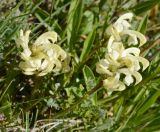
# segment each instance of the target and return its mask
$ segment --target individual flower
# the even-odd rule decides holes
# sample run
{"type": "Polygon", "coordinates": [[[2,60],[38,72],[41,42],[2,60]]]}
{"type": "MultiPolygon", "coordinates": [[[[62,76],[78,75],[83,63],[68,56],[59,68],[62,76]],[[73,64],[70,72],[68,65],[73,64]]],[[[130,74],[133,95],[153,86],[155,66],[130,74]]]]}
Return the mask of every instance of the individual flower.
{"type": "Polygon", "coordinates": [[[142,78],[141,74],[139,72],[135,71],[130,71],[130,70],[126,68],[121,68],[123,69],[118,69],[117,72],[113,73],[112,76],[108,76],[107,78],[103,80],[103,85],[106,89],[107,88],[108,93],[112,93],[114,91],[122,91],[127,87],[125,86],[130,86],[134,81],[134,77],[136,81],[135,84],[139,84],[137,83],[141,82],[142,78]],[[124,76],[123,81],[120,77],[121,74],[125,75],[125,78],[124,76]]]}
{"type": "Polygon", "coordinates": [[[131,25],[127,20],[131,21],[133,16],[133,14],[131,13],[127,13],[118,18],[116,22],[115,23],[110,25],[107,29],[107,34],[113,36],[114,36],[114,37],[117,41],[121,41],[122,37],[123,36],[127,36],[125,35],[129,36],[128,46],[129,45],[138,45],[138,43],[140,47],[141,46],[145,43],[146,43],[146,39],[144,35],[141,33],[137,31],[131,30],[130,27],[131,29],[131,25]]]}
{"type": "Polygon", "coordinates": [[[28,75],[32,75],[35,74],[38,76],[43,76],[52,71],[55,73],[62,71],[68,71],[69,69],[69,57],[65,51],[59,46],[54,43],[57,41],[57,33],[52,31],[44,33],[37,38],[33,44],[29,46],[29,35],[31,31],[27,31],[24,33],[21,29],[19,38],[16,41],[18,47],[22,47],[23,51],[22,51],[20,56],[22,60],[19,65],[19,66],[22,70],[24,74],[28,75]]]}
{"type": "Polygon", "coordinates": [[[120,80],[120,75],[121,74],[117,73],[113,76],[110,76],[106,79],[103,80],[103,86],[107,88],[109,94],[110,93],[114,91],[121,91],[125,89],[126,88],[125,84],[121,81],[120,80]]]}

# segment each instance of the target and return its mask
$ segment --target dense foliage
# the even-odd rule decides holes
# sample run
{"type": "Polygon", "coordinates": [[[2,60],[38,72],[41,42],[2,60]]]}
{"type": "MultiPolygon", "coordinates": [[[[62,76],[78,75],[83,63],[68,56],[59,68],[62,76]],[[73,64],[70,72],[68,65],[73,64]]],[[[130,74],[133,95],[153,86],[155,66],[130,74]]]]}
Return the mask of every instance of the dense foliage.
{"type": "MultiPolygon", "coordinates": [[[[0,23],[0,129],[6,131],[57,131],[93,131],[97,132],[106,131],[144,131],[148,132],[160,130],[160,67],[160,8],[160,0],[82,0],[21,0],[16,3],[7,5],[3,0],[0,3],[1,12],[0,23]],[[145,34],[147,41],[141,48],[141,55],[150,61],[150,65],[144,72],[140,71],[143,79],[139,84],[127,86],[126,90],[120,91],[115,91],[109,96],[107,89],[103,87],[102,83],[103,77],[96,72],[96,65],[99,60],[104,57],[109,38],[106,29],[123,14],[129,12],[133,12],[134,16],[131,22],[133,29],[145,34]],[[17,48],[16,41],[22,28],[24,31],[31,30],[30,41],[33,42],[41,34],[48,31],[55,31],[58,35],[58,40],[56,44],[60,46],[67,52],[70,57],[70,72],[55,74],[51,72],[46,75],[41,77],[34,75],[24,75],[19,67],[19,64],[21,60],[20,55],[21,49],[17,48]]],[[[128,48],[127,42],[125,47],[128,48]]]]}

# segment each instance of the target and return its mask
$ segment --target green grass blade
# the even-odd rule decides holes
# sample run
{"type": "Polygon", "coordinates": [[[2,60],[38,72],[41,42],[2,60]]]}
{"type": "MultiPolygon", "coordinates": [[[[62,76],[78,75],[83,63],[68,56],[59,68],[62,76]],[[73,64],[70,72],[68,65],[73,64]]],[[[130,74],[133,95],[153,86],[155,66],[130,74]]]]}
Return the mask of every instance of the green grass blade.
{"type": "Polygon", "coordinates": [[[146,33],[147,26],[148,16],[147,14],[142,20],[139,25],[138,27],[138,31],[144,34],[146,33]]]}
{"type": "Polygon", "coordinates": [[[143,13],[149,10],[157,4],[159,4],[160,2],[160,0],[146,0],[148,1],[144,1],[130,9],[137,15],[143,13]]]}
{"type": "Polygon", "coordinates": [[[69,14],[67,22],[68,23],[67,30],[67,38],[70,51],[72,51],[78,35],[79,34],[79,30],[82,18],[83,13],[83,9],[84,5],[83,0],[72,0],[69,11],[69,14]]]}
{"type": "Polygon", "coordinates": [[[93,31],[90,33],[84,43],[82,52],[80,58],[80,62],[81,62],[86,58],[90,51],[92,47],[93,43],[95,39],[96,33],[96,28],[94,27],[93,31]]]}
{"type": "Polygon", "coordinates": [[[147,100],[146,101],[139,110],[138,109],[137,115],[141,115],[142,114],[150,108],[152,104],[154,104],[157,99],[160,95],[160,91],[156,91],[153,95],[149,96],[147,100]]]}

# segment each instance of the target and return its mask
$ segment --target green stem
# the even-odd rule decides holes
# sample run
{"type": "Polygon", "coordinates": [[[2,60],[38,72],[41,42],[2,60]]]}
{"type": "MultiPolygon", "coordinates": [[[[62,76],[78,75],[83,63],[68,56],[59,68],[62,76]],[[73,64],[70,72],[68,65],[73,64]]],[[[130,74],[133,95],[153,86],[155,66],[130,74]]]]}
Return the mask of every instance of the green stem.
{"type": "Polygon", "coordinates": [[[34,86],[32,90],[31,97],[31,99],[36,99],[33,97],[35,97],[37,92],[39,89],[41,82],[41,77],[39,77],[35,76],[34,81],[34,86]]]}

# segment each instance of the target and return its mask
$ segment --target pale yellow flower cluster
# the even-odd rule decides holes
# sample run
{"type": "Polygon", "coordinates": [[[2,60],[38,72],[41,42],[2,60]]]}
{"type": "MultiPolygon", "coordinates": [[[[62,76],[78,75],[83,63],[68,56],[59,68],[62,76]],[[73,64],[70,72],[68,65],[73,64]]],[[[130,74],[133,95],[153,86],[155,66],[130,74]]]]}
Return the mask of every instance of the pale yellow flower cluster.
{"type": "Polygon", "coordinates": [[[120,91],[124,90],[127,86],[129,86],[134,83],[134,79],[136,84],[140,83],[142,79],[141,73],[137,72],[141,69],[140,62],[144,71],[149,65],[149,61],[144,58],[140,56],[140,49],[135,47],[132,47],[125,49],[122,41],[124,37],[128,36],[128,42],[127,40],[128,45],[138,45],[139,43],[139,46],[143,45],[146,41],[146,39],[144,35],[139,32],[130,29],[131,26],[129,22],[132,19],[133,15],[132,13],[128,13],[123,15],[115,22],[115,23],[108,27],[107,32],[108,36],[109,34],[110,36],[107,47],[107,51],[104,59],[102,59],[97,63],[96,68],[97,73],[106,75],[106,80],[103,80],[103,84],[110,93],[114,91],[120,91]]]}
{"type": "Polygon", "coordinates": [[[69,58],[66,52],[59,46],[54,43],[57,41],[57,33],[52,31],[44,33],[38,37],[33,44],[29,46],[29,35],[31,31],[29,30],[24,33],[21,29],[19,38],[16,40],[17,46],[22,48],[23,50],[20,55],[22,60],[19,65],[19,66],[22,70],[24,74],[28,75],[32,75],[35,74],[38,76],[43,76],[52,71],[55,73],[62,71],[64,72],[69,70],[69,64],[68,66],[69,60],[69,58]]]}

